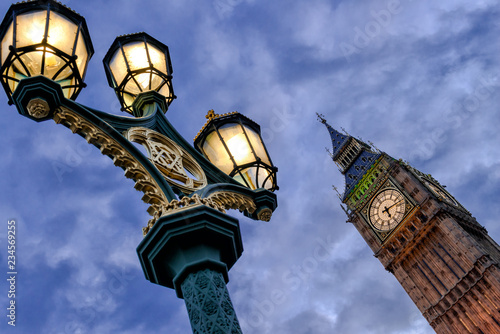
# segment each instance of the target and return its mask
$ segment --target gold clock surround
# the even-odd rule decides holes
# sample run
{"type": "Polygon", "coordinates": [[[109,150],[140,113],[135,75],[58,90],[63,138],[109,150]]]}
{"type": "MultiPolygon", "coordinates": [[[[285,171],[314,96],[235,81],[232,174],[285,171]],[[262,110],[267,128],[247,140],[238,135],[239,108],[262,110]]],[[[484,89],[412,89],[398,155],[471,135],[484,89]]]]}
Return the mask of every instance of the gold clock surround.
{"type": "MultiPolygon", "coordinates": [[[[414,213],[417,206],[416,202],[389,177],[382,184],[379,188],[374,191],[370,200],[359,210],[360,214],[380,241],[382,243],[395,231],[414,213]],[[403,212],[401,217],[397,217],[396,222],[382,224],[382,222],[374,223],[370,217],[370,211],[374,204],[374,202],[378,196],[387,191],[393,191],[399,194],[403,200],[398,210],[403,212]]],[[[389,205],[384,205],[379,206],[381,213],[388,216],[387,213],[391,213],[393,217],[394,208],[399,207],[396,204],[393,208],[389,208],[391,205],[396,203],[397,201],[389,205]],[[387,211],[385,210],[385,206],[389,207],[387,211]]]]}

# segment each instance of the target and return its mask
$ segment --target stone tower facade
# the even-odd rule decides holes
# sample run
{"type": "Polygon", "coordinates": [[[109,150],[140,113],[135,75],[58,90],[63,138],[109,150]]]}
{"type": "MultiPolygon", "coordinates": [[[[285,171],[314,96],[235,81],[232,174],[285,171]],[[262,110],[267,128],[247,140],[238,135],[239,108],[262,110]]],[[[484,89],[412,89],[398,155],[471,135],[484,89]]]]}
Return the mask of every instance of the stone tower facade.
{"type": "Polygon", "coordinates": [[[330,126],[323,117],[319,116],[321,122],[325,124],[331,136],[333,148],[331,155],[346,180],[346,188],[341,198],[347,209],[348,222],[354,225],[388,272],[394,275],[436,332],[453,334],[464,333],[500,334],[500,247],[470,213],[430,175],[422,173],[401,160],[396,160],[385,153],[373,149],[362,141],[337,131],[330,126]]]}

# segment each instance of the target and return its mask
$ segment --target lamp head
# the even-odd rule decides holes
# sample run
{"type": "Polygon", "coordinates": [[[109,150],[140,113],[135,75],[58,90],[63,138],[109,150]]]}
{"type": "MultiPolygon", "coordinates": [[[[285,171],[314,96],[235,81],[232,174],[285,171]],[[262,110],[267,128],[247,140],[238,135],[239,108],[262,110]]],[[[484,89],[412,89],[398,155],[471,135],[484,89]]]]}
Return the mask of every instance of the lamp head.
{"type": "Polygon", "coordinates": [[[83,81],[89,60],[94,52],[88,29],[84,18],[61,3],[51,0],[44,1],[30,1],[14,4],[10,8],[0,26],[0,60],[1,64],[0,73],[0,79],[11,103],[11,96],[20,81],[25,78],[41,75],[57,82],[61,85],[66,98],[75,99],[85,85],[83,81]]]}
{"type": "Polygon", "coordinates": [[[208,120],[198,134],[194,141],[195,146],[205,157],[222,171],[249,188],[254,189],[264,188],[273,191],[277,190],[276,176],[277,168],[273,165],[263,141],[260,132],[260,126],[248,118],[237,112],[234,112],[222,115],[215,114],[211,109],[206,116],[208,120]]]}
{"type": "Polygon", "coordinates": [[[155,91],[164,96],[168,107],[175,97],[172,85],[172,67],[168,47],[144,32],[134,34],[121,36],[116,38],[106,55],[103,61],[109,85],[114,89],[121,104],[123,111],[133,114],[133,104],[139,94],[150,91],[155,91]]]}

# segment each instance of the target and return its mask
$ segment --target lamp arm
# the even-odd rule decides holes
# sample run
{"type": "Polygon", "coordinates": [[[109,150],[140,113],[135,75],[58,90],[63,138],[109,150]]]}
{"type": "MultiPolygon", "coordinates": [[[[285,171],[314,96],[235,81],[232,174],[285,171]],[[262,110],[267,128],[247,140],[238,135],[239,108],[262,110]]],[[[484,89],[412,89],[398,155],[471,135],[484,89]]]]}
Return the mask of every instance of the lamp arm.
{"type": "MultiPolygon", "coordinates": [[[[61,86],[57,83],[42,76],[22,79],[13,95],[13,99],[20,114],[38,122],[53,119],[56,123],[65,125],[74,133],[78,134],[85,138],[87,142],[99,148],[102,153],[112,158],[115,165],[124,169],[126,177],[135,180],[135,189],[144,192],[143,201],[149,204],[148,212],[156,219],[162,215],[163,208],[171,201],[177,198],[171,187],[157,168],[129,141],[120,132],[121,128],[113,126],[113,122],[109,123],[105,120],[112,120],[117,121],[117,117],[109,116],[105,118],[101,118],[105,113],[93,110],[64,97],[61,86]]],[[[134,119],[122,120],[123,123],[135,124],[134,119]]]]}
{"type": "Polygon", "coordinates": [[[153,112],[141,117],[131,117],[114,115],[96,110],[92,110],[92,112],[121,133],[133,127],[144,127],[155,131],[171,139],[175,142],[192,156],[205,172],[209,184],[225,183],[228,184],[239,185],[240,183],[229,176],[214,165],[201,153],[197,150],[186,140],[179,133],[165,116],[165,104],[161,102],[165,98],[155,92],[151,91],[140,94],[138,99],[141,103],[140,106],[133,106],[137,109],[146,107],[153,112]]]}

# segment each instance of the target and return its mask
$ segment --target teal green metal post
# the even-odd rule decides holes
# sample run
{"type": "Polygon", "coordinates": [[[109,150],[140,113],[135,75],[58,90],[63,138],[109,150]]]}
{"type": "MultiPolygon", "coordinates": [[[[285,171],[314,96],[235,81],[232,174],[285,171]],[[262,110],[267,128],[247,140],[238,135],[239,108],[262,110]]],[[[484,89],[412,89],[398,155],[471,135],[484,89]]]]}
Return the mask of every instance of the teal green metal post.
{"type": "Polygon", "coordinates": [[[193,332],[197,334],[233,334],[242,333],[226,285],[228,281],[228,271],[240,256],[243,250],[238,220],[219,211],[204,205],[193,206],[160,218],[138,246],[137,250],[146,278],[154,283],[175,289],[177,296],[185,300],[193,332]]]}
{"type": "Polygon", "coordinates": [[[217,271],[206,269],[189,274],[181,285],[182,292],[184,297],[193,332],[194,333],[228,333],[235,334],[242,333],[238,320],[225,284],[223,275],[217,271]]]}

